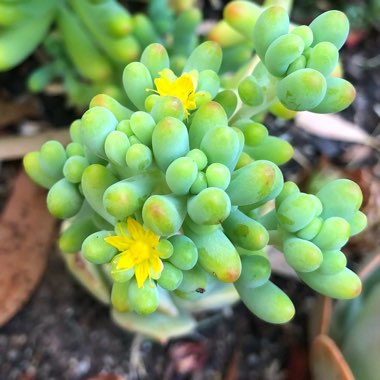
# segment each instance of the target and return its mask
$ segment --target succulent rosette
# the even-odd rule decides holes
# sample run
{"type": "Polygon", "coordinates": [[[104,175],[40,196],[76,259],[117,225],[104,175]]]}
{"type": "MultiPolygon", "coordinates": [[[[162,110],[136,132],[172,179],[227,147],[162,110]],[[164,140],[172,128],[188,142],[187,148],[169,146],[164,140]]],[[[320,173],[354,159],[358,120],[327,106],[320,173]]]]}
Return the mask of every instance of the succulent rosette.
{"type": "Polygon", "coordinates": [[[268,322],[285,323],[294,316],[294,307],[288,296],[270,280],[271,265],[265,250],[270,243],[283,251],[288,264],[296,270],[302,280],[321,293],[338,298],[351,298],[360,293],[360,279],[347,268],[341,249],[351,235],[358,233],[365,227],[365,216],[360,212],[361,192],[357,185],[347,180],[333,181],[315,195],[302,193],[293,182],[285,182],[278,166],[292,158],[292,147],[286,141],[269,135],[266,127],[246,116],[247,102],[242,102],[243,93],[237,89],[223,89],[218,71],[222,62],[222,51],[217,43],[209,41],[198,46],[188,58],[180,75],[173,72],[167,50],[156,42],[145,49],[139,62],[131,62],[124,68],[123,83],[128,101],[124,106],[108,95],[96,95],[81,119],[73,122],[70,128],[71,142],[66,148],[54,141],[46,142],[39,151],[28,153],[24,159],[25,169],[36,182],[49,189],[47,203],[50,212],[58,218],[69,220],[58,241],[71,266],[75,264],[69,253],[81,252],[84,265],[104,286],[96,291],[99,298],[112,303],[114,319],[120,324],[160,339],[188,332],[195,324],[188,311],[220,305],[219,299],[228,304],[240,298],[253,313],[268,322]]]}
{"type": "Polygon", "coordinates": [[[261,7],[249,1],[232,1],[227,4],[224,10],[224,18],[210,31],[209,38],[221,44],[228,59],[224,64],[234,74],[240,66],[239,71],[224,83],[235,87],[237,78],[242,102],[246,105],[239,113],[251,116],[255,112],[267,110],[283,118],[291,118],[299,111],[310,111],[318,113],[334,113],[344,109],[355,99],[355,90],[351,83],[339,76],[339,51],[346,40],[349,30],[349,21],[345,14],[336,10],[325,12],[316,18],[308,25],[294,25],[289,21],[290,2],[282,0],[283,6],[261,7]],[[256,65],[252,66],[248,61],[255,53],[257,58],[256,65]],[[234,57],[229,57],[231,51],[234,57]]]}

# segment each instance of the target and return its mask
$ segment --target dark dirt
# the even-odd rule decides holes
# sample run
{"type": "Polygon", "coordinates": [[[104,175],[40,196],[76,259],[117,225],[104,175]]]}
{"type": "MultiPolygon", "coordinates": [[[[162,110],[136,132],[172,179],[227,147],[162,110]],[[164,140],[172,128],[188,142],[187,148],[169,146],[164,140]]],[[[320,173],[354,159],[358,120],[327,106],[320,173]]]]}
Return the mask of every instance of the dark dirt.
{"type": "Polygon", "coordinates": [[[9,380],[60,379],[74,380],[85,379],[100,373],[113,373],[131,379],[232,379],[286,380],[286,367],[292,348],[304,344],[305,336],[304,323],[311,292],[302,285],[282,279],[277,279],[296,303],[297,316],[291,323],[281,326],[267,324],[252,316],[242,304],[216,314],[203,315],[198,331],[188,337],[175,339],[165,347],[122,331],[111,322],[108,308],[99,304],[78,285],[67,272],[55,249],[49,258],[48,269],[40,285],[30,301],[7,325],[0,329],[0,378],[9,380]]]}
{"type": "Polygon", "coordinates": [[[11,189],[13,181],[20,167],[19,163],[15,162],[5,163],[0,161],[0,212],[1,212],[7,198],[11,189]]]}

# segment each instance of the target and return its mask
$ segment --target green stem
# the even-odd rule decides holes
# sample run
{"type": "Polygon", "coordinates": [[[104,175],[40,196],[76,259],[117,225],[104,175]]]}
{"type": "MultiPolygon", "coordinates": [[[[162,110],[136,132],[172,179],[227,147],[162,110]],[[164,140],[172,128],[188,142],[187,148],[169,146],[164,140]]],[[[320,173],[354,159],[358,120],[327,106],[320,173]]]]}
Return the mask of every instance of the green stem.
{"type": "Polygon", "coordinates": [[[244,105],[243,104],[240,108],[230,120],[231,124],[232,124],[237,121],[243,119],[249,119],[254,116],[268,110],[278,99],[279,98],[275,97],[273,98],[263,102],[260,106],[255,107],[244,105]]]}
{"type": "Polygon", "coordinates": [[[264,66],[257,66],[261,62],[260,59],[256,54],[243,71],[239,71],[239,75],[234,78],[235,83],[237,87],[241,80],[245,78],[246,76],[251,75],[255,76],[259,84],[263,87],[265,99],[261,105],[254,107],[243,104],[239,98],[237,109],[234,115],[230,118],[230,122],[233,123],[242,119],[249,119],[256,115],[266,111],[277,101],[278,101],[276,88],[278,79],[270,75],[264,66]]]}
{"type": "Polygon", "coordinates": [[[235,90],[243,79],[248,76],[251,75],[257,65],[260,61],[259,57],[256,55],[254,55],[251,60],[236,72],[235,74],[228,78],[228,88],[231,89],[235,90]]]}
{"type": "Polygon", "coordinates": [[[283,241],[282,235],[280,231],[272,230],[274,231],[268,231],[269,233],[269,241],[268,245],[270,245],[281,251],[282,251],[282,247],[283,241]]]}
{"type": "Polygon", "coordinates": [[[278,224],[277,218],[276,215],[276,210],[273,208],[272,210],[266,213],[262,216],[257,219],[257,221],[263,225],[267,230],[277,230],[278,224]]]}

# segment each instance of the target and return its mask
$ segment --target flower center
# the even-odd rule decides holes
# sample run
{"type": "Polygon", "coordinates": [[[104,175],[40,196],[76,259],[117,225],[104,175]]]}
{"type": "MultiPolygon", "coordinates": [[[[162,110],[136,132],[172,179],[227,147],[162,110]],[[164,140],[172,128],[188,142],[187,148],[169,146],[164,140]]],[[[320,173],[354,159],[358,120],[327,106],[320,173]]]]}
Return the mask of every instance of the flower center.
{"type": "Polygon", "coordinates": [[[117,271],[126,270],[134,268],[136,280],[139,288],[143,286],[145,281],[148,277],[151,279],[158,279],[163,269],[163,264],[159,257],[159,254],[156,248],[159,242],[159,237],[149,230],[145,230],[142,225],[132,218],[128,218],[127,223],[117,223],[115,230],[118,235],[106,237],[105,241],[119,250],[121,253],[116,256],[113,261],[117,271]]]}
{"type": "Polygon", "coordinates": [[[149,259],[151,255],[151,247],[146,243],[144,241],[138,240],[131,246],[130,250],[134,257],[135,264],[139,264],[144,261],[149,260],[149,259]]]}
{"type": "Polygon", "coordinates": [[[161,96],[173,96],[178,98],[182,103],[184,107],[185,111],[185,115],[187,118],[189,114],[189,110],[193,110],[196,108],[195,95],[195,87],[194,82],[192,76],[188,73],[183,73],[178,79],[170,69],[166,69],[160,72],[160,78],[156,78],[154,82],[156,86],[156,92],[161,96]]]}

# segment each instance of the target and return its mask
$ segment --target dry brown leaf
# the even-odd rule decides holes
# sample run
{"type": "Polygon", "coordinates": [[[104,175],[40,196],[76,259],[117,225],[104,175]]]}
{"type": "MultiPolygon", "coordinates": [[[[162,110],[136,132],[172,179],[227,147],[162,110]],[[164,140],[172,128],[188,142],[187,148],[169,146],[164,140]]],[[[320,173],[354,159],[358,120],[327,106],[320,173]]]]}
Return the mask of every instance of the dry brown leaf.
{"type": "Polygon", "coordinates": [[[169,354],[173,365],[174,365],[177,372],[181,374],[185,374],[197,372],[203,368],[206,362],[209,355],[205,344],[201,342],[180,342],[171,346],[169,354]]]}
{"type": "Polygon", "coordinates": [[[320,137],[328,139],[361,144],[367,145],[373,147],[379,147],[379,142],[355,124],[348,121],[337,115],[327,114],[317,114],[305,111],[297,113],[295,120],[295,125],[298,127],[303,129],[309,133],[320,137]]]}
{"type": "Polygon", "coordinates": [[[311,314],[309,320],[310,324],[309,328],[310,338],[310,342],[317,336],[321,334],[327,334],[330,327],[330,324],[332,312],[332,299],[323,295],[319,295],[319,296],[315,301],[311,310],[311,314]]]}
{"type": "Polygon", "coordinates": [[[120,375],[112,373],[101,373],[87,379],[88,380],[127,380],[127,377],[120,375]]]}
{"type": "Polygon", "coordinates": [[[239,372],[239,365],[241,354],[241,350],[236,350],[236,347],[231,358],[228,363],[227,366],[225,373],[224,380],[234,380],[238,378],[239,372]]]}
{"type": "Polygon", "coordinates": [[[370,159],[372,157],[373,153],[372,147],[361,145],[354,144],[356,145],[351,145],[345,149],[345,150],[341,158],[343,162],[347,163],[351,166],[356,166],[360,165],[360,163],[370,159]]]}
{"type": "Polygon", "coordinates": [[[0,99],[0,107],[1,113],[0,124],[0,128],[5,127],[11,124],[16,123],[20,121],[26,117],[36,117],[39,113],[39,105],[35,97],[25,96],[18,99],[7,101],[0,99]]]}
{"type": "Polygon", "coordinates": [[[314,340],[311,349],[311,354],[310,358],[311,362],[311,370],[314,380],[355,380],[350,368],[349,367],[340,350],[332,339],[325,335],[319,335],[314,340]]]}
{"type": "Polygon", "coordinates": [[[43,132],[33,136],[2,137],[0,140],[0,161],[12,160],[21,158],[30,151],[36,150],[40,149],[41,145],[45,142],[49,140],[55,140],[59,141],[63,144],[67,144],[70,140],[69,131],[68,129],[62,129],[58,130],[54,129],[50,129],[43,132]]]}
{"type": "Polygon", "coordinates": [[[367,226],[365,230],[359,234],[351,238],[349,244],[351,248],[359,253],[366,255],[370,252],[377,251],[380,243],[380,181],[377,175],[373,174],[374,169],[365,167],[354,171],[345,173],[345,177],[346,177],[358,183],[363,193],[363,203],[360,210],[367,216],[367,226]]]}
{"type": "Polygon", "coordinates": [[[30,297],[41,277],[45,268],[48,254],[56,228],[55,220],[47,211],[45,198],[47,193],[29,180],[25,173],[21,171],[15,181],[12,192],[0,219],[0,239],[1,243],[0,254],[0,266],[1,270],[0,283],[0,326],[12,318],[30,297]]]}
{"type": "Polygon", "coordinates": [[[376,270],[380,267],[380,252],[378,252],[373,256],[372,256],[368,262],[366,262],[364,266],[363,266],[358,274],[362,281],[364,281],[376,270]]]}
{"type": "Polygon", "coordinates": [[[286,380],[310,380],[309,368],[308,361],[309,363],[307,350],[302,344],[298,343],[296,344],[292,344],[289,348],[288,352],[287,367],[287,373],[286,380]]]}

